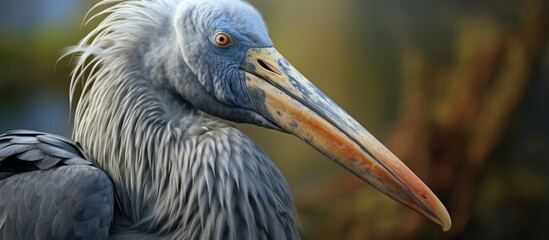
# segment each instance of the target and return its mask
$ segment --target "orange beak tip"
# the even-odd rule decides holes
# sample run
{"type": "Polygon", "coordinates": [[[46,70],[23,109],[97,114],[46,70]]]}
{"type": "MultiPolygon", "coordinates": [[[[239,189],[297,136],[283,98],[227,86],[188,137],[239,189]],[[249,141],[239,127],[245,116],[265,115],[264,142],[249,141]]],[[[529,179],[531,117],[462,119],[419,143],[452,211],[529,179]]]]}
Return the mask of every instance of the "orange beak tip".
{"type": "Polygon", "coordinates": [[[423,182],[403,163],[355,120],[326,96],[294,68],[273,48],[248,49],[248,54],[241,67],[246,77],[246,87],[257,112],[285,131],[298,137],[325,155],[390,197],[417,211],[442,227],[442,231],[448,231],[451,227],[451,220],[447,210],[441,202],[423,182]]]}

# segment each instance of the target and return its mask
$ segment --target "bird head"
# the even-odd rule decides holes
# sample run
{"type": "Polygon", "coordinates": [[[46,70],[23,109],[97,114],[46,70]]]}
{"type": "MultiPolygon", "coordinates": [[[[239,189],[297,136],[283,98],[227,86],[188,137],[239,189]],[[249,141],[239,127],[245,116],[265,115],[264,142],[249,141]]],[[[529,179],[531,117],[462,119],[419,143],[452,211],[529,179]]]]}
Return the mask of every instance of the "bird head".
{"type": "Polygon", "coordinates": [[[234,0],[187,0],[181,2],[176,11],[174,21],[177,43],[185,63],[195,76],[195,81],[187,82],[185,86],[178,88],[182,95],[192,104],[200,110],[219,117],[238,122],[250,123],[293,134],[388,196],[418,212],[441,226],[446,231],[452,226],[449,214],[443,205],[427,186],[407,167],[354,119],[331,100],[293,67],[274,47],[261,16],[254,8],[244,1],[234,0]]]}

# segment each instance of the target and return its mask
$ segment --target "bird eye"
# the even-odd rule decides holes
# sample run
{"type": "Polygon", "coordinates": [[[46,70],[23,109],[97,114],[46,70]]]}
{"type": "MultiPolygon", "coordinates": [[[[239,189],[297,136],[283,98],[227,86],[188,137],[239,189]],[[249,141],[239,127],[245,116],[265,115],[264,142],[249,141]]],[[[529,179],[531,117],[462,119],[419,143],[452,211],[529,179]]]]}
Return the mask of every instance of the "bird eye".
{"type": "Polygon", "coordinates": [[[225,33],[220,32],[222,33],[217,33],[215,36],[215,42],[217,46],[222,47],[228,46],[230,43],[230,37],[225,33]]]}

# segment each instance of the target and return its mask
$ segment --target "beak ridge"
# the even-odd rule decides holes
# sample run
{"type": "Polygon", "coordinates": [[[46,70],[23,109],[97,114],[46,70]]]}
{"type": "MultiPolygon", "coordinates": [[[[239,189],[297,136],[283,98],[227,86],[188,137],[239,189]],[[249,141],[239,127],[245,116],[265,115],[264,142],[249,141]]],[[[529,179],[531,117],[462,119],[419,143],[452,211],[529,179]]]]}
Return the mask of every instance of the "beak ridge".
{"type": "Polygon", "coordinates": [[[446,209],[440,201],[432,192],[413,172],[355,120],[311,83],[273,48],[250,48],[241,68],[244,72],[247,90],[257,112],[286,131],[298,137],[328,157],[390,197],[418,212],[439,225],[446,231],[451,228],[451,220],[446,209]]]}

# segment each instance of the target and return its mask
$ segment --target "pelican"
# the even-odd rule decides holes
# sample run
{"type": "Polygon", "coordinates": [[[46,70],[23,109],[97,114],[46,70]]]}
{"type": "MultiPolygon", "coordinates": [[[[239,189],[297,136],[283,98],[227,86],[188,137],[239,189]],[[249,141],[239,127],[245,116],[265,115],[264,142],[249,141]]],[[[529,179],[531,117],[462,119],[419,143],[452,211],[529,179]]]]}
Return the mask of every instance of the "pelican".
{"type": "Polygon", "coordinates": [[[305,78],[274,48],[261,15],[248,2],[236,0],[104,0],[94,7],[97,14],[90,19],[104,16],[104,20],[75,46],[68,49],[65,56],[75,56],[75,64],[70,83],[70,102],[75,106],[73,135],[72,140],[50,134],[23,130],[8,132],[0,136],[0,239],[300,239],[301,235],[294,204],[288,185],[279,171],[263,150],[237,129],[214,118],[257,125],[294,135],[390,197],[423,215],[448,231],[452,223],[445,207],[426,185],[394,155],[356,121],[305,78]]]}

